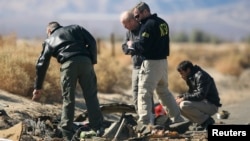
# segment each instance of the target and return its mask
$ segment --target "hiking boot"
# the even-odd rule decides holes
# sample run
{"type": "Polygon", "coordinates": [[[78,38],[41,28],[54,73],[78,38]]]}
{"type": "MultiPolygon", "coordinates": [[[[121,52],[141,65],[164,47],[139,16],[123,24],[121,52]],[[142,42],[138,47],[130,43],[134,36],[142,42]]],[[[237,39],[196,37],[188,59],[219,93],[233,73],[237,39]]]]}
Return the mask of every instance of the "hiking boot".
{"type": "Polygon", "coordinates": [[[96,130],[96,136],[98,137],[102,137],[105,131],[103,127],[99,128],[101,129],[96,130]]]}
{"type": "Polygon", "coordinates": [[[215,122],[213,118],[211,117],[210,117],[202,123],[201,126],[204,130],[207,130],[209,125],[213,125],[215,122]]]}
{"type": "Polygon", "coordinates": [[[137,127],[136,132],[140,134],[140,136],[145,136],[151,133],[152,129],[152,125],[148,125],[140,123],[139,122],[137,126],[136,129],[137,127]]]}
{"type": "Polygon", "coordinates": [[[169,129],[169,125],[173,123],[172,122],[168,116],[164,115],[161,115],[155,118],[155,125],[157,125],[164,126],[165,130],[168,130],[169,129]]]}

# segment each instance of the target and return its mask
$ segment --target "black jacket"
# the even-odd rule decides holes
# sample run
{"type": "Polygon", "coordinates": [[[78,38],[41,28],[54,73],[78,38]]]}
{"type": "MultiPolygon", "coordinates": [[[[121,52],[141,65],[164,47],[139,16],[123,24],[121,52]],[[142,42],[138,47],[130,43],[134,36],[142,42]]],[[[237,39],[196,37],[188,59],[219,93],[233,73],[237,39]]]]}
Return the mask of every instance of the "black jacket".
{"type": "Polygon", "coordinates": [[[169,48],[169,27],[167,23],[162,19],[158,17],[157,18],[157,14],[154,14],[142,20],[141,23],[142,25],[140,31],[140,40],[134,43],[133,42],[132,48],[140,52],[142,52],[142,54],[146,59],[151,60],[155,60],[166,59],[169,54],[170,49],[169,48]]]}
{"type": "Polygon", "coordinates": [[[145,57],[142,56],[140,52],[136,52],[134,49],[130,49],[127,44],[128,41],[132,41],[134,42],[139,40],[139,36],[140,24],[135,30],[127,31],[126,33],[126,37],[124,43],[122,44],[122,48],[123,52],[127,55],[131,55],[133,64],[133,66],[135,69],[139,69],[140,68],[142,63],[145,58],[145,57]]]}
{"type": "Polygon", "coordinates": [[[189,88],[188,92],[182,95],[182,98],[183,96],[184,100],[197,101],[201,101],[205,99],[211,103],[212,103],[219,107],[221,106],[218,90],[217,91],[216,85],[212,77],[206,72],[199,67],[200,66],[195,65],[193,69],[192,68],[191,73],[186,81],[187,84],[189,88]]]}
{"type": "Polygon", "coordinates": [[[63,63],[69,59],[70,58],[78,55],[89,56],[93,64],[97,64],[97,51],[96,42],[94,38],[87,30],[80,26],[76,25],[69,25],[71,26],[60,27],[53,30],[50,36],[44,41],[43,45],[43,49],[39,58],[36,65],[36,73],[37,77],[36,79],[35,86],[33,86],[37,89],[41,89],[42,88],[42,84],[44,80],[46,72],[50,63],[50,61],[51,57],[55,57],[59,63],[63,63]]]}

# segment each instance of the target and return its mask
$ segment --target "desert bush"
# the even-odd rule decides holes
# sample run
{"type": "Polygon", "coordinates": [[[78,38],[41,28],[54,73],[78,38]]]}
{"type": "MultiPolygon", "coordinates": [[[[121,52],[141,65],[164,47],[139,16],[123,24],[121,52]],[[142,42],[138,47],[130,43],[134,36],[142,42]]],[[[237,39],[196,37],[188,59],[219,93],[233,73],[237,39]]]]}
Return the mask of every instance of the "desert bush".
{"type": "Polygon", "coordinates": [[[247,45],[246,45],[244,49],[242,51],[242,55],[240,57],[240,65],[245,69],[246,69],[250,68],[250,44],[249,44],[247,45]]]}
{"type": "Polygon", "coordinates": [[[243,70],[243,69],[239,63],[240,59],[240,56],[238,55],[228,54],[230,55],[226,56],[223,58],[218,59],[218,60],[215,65],[215,67],[216,69],[224,74],[231,75],[239,76],[243,70]]]}
{"type": "MultiPolygon", "coordinates": [[[[233,64],[237,64],[244,69],[249,67],[250,59],[250,49],[249,45],[245,44],[239,44],[241,43],[235,44],[222,44],[218,45],[210,44],[184,44],[176,43],[171,45],[171,53],[169,57],[170,59],[168,60],[177,60],[179,61],[186,58],[205,67],[214,67],[220,71],[220,69],[215,67],[216,66],[217,66],[219,60],[222,60],[222,63],[227,62],[229,56],[232,56],[232,60],[237,62],[233,64]]],[[[173,63],[174,62],[170,62],[170,67],[173,63]]],[[[224,73],[224,71],[221,72],[224,73]]]]}
{"type": "MultiPolygon", "coordinates": [[[[11,38],[4,38],[4,46],[1,47],[0,58],[0,64],[2,67],[0,71],[1,75],[0,76],[0,81],[2,81],[0,84],[0,88],[15,94],[31,98],[34,84],[35,76],[35,66],[37,59],[40,54],[41,48],[40,40],[34,44],[27,41],[17,41],[11,38]],[[16,43],[10,43],[14,41],[16,43]]],[[[55,81],[60,79],[58,74],[59,68],[57,69],[50,67],[44,83],[44,88],[43,99],[49,102],[54,101],[58,101],[58,96],[53,96],[60,94],[60,89],[59,82],[55,81]],[[48,96],[50,98],[45,98],[48,96]]],[[[52,60],[51,66],[56,67],[56,63],[52,60]]]]}
{"type": "MultiPolygon", "coordinates": [[[[27,41],[16,41],[15,38],[11,38],[1,38],[5,44],[1,46],[0,59],[0,65],[2,66],[0,78],[0,88],[10,92],[16,94],[31,98],[32,94],[35,77],[35,65],[38,58],[42,49],[41,46],[42,41],[39,41],[35,44],[31,44],[27,41]]],[[[121,57],[121,49],[117,44],[116,52],[116,56],[111,56],[109,47],[106,48],[102,47],[102,52],[98,59],[98,63],[95,67],[98,81],[98,91],[105,93],[116,92],[122,89],[126,89],[130,87],[131,79],[130,80],[131,74],[128,64],[130,63],[130,58],[128,59],[121,57]]],[[[57,59],[51,58],[51,63],[48,69],[45,80],[43,86],[43,93],[41,101],[49,103],[52,102],[61,102],[60,72],[60,64],[55,60],[57,59]]]]}
{"type": "Polygon", "coordinates": [[[217,36],[206,33],[206,32],[199,29],[195,29],[191,31],[191,33],[184,32],[172,33],[171,37],[171,41],[179,43],[189,43],[187,42],[194,43],[207,43],[218,44],[224,42],[226,42],[222,40],[222,39],[217,36]]]}
{"type": "MultiPolygon", "coordinates": [[[[239,76],[243,70],[249,68],[250,64],[249,60],[250,56],[249,45],[241,44],[221,44],[217,45],[213,44],[197,44],[175,43],[171,45],[171,52],[168,58],[169,88],[174,93],[183,93],[187,89],[184,81],[180,78],[176,68],[179,62],[186,59],[193,61],[196,64],[206,67],[214,68],[224,74],[239,76]]],[[[32,94],[35,77],[35,65],[42,48],[41,47],[42,41],[31,42],[29,41],[16,41],[15,35],[7,38],[1,36],[0,57],[0,63],[1,67],[0,72],[0,88],[9,92],[31,98],[32,94]]],[[[98,63],[94,66],[96,71],[98,87],[98,91],[104,93],[116,93],[131,88],[131,59],[129,55],[123,55],[121,48],[121,42],[115,42],[115,48],[111,48],[110,44],[102,41],[100,45],[100,53],[98,56],[98,63]],[[112,54],[115,49],[115,53],[113,56],[112,54]]],[[[42,101],[47,103],[54,102],[61,102],[60,73],[60,64],[53,58],[47,72],[43,87],[43,96],[42,101]]]]}
{"type": "Polygon", "coordinates": [[[181,93],[185,91],[186,87],[181,78],[179,78],[176,68],[180,61],[185,60],[189,60],[196,64],[205,68],[210,68],[214,69],[223,74],[228,75],[239,77],[242,72],[247,68],[249,68],[250,60],[250,47],[246,44],[222,44],[218,45],[210,44],[191,44],[179,43],[171,44],[171,50],[169,58],[168,56],[169,76],[169,88],[175,93],[181,93]]]}
{"type": "Polygon", "coordinates": [[[32,78],[32,74],[30,71],[30,67],[34,65],[32,63],[24,52],[29,51],[31,51],[27,48],[22,48],[23,50],[19,48],[11,46],[1,47],[0,58],[0,65],[2,66],[0,72],[1,73],[0,78],[1,83],[0,84],[0,88],[6,90],[10,92],[19,94],[25,96],[27,96],[29,91],[32,86],[31,80],[32,78]]]}
{"type": "MultiPolygon", "coordinates": [[[[106,49],[107,52],[100,54],[98,58],[98,63],[95,67],[96,72],[97,76],[98,89],[100,92],[107,93],[112,93],[117,92],[118,89],[128,89],[131,83],[131,70],[127,67],[129,66],[125,65],[118,60],[117,57],[111,56],[109,53],[108,49],[106,49]]],[[[119,56],[124,55],[119,53],[117,56],[119,56]]]]}
{"type": "Polygon", "coordinates": [[[188,90],[187,86],[185,82],[180,76],[178,73],[178,72],[171,71],[168,75],[169,86],[169,90],[173,92],[173,94],[181,94],[187,91],[188,90]]]}
{"type": "Polygon", "coordinates": [[[214,65],[217,70],[222,73],[227,75],[240,76],[244,69],[246,69],[250,67],[250,51],[249,47],[238,44],[239,45],[236,45],[230,49],[224,51],[220,58],[218,58],[214,65]]]}
{"type": "Polygon", "coordinates": [[[186,85],[182,78],[180,78],[180,76],[177,71],[177,66],[181,61],[186,60],[190,60],[186,53],[181,50],[177,49],[178,48],[177,45],[172,45],[173,49],[174,48],[176,49],[171,50],[170,56],[166,59],[168,59],[168,74],[169,90],[174,93],[180,94],[186,91],[187,89],[186,85]]]}

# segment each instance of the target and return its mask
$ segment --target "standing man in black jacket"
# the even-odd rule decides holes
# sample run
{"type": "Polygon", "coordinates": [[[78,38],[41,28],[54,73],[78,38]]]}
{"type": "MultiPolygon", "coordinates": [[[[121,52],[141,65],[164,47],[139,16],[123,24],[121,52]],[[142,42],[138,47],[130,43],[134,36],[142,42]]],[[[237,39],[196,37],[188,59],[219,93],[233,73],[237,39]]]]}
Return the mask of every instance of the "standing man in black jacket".
{"type": "Polygon", "coordinates": [[[221,107],[220,99],[216,85],[213,79],[207,72],[202,69],[197,65],[193,65],[191,61],[185,60],[181,62],[180,62],[177,68],[177,70],[186,83],[188,87],[189,88],[187,92],[177,97],[176,101],[177,103],[180,107],[182,115],[194,123],[198,123],[202,128],[206,130],[208,126],[215,123],[214,119],[211,116],[218,112],[218,108],[221,107]]]}
{"type": "Polygon", "coordinates": [[[152,112],[152,108],[153,106],[151,100],[153,96],[155,90],[160,103],[170,116],[172,122],[175,123],[179,122],[183,122],[185,120],[181,116],[180,110],[176,102],[174,97],[168,88],[168,70],[167,56],[169,56],[169,28],[167,22],[157,16],[157,14],[151,14],[149,6],[145,2],[141,2],[136,5],[133,11],[134,16],[141,24],[140,32],[139,33],[140,37],[138,41],[134,42],[129,42],[128,46],[132,48],[136,51],[141,52],[145,58],[141,66],[139,74],[139,79],[138,104],[138,115],[139,113],[138,125],[141,126],[150,125],[150,116],[152,112]]]}
{"type": "Polygon", "coordinates": [[[93,65],[97,63],[97,53],[96,42],[94,38],[87,30],[82,27],[78,25],[61,26],[58,22],[50,22],[47,27],[47,32],[48,38],[44,42],[43,49],[39,58],[36,65],[36,79],[33,94],[32,100],[36,100],[39,99],[42,93],[42,87],[48,67],[49,66],[51,57],[55,57],[61,65],[60,71],[61,77],[61,82],[63,102],[62,111],[61,122],[59,127],[61,130],[64,138],[68,141],[72,140],[73,134],[73,124],[75,104],[75,88],[78,81],[83,91],[83,96],[85,99],[89,120],[91,126],[97,133],[100,137],[104,132],[104,130],[102,126],[103,122],[103,116],[100,109],[99,105],[99,101],[97,97],[97,81],[96,76],[93,65]]]}

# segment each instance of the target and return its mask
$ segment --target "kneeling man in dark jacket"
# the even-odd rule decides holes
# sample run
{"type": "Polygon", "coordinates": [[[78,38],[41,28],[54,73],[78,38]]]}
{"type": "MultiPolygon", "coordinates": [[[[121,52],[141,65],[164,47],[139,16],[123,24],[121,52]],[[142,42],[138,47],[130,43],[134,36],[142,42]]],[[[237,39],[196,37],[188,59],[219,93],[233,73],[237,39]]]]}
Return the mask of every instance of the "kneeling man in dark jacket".
{"type": "Polygon", "coordinates": [[[218,108],[221,107],[220,99],[216,85],[213,79],[207,72],[202,69],[197,65],[193,65],[191,61],[185,60],[178,65],[177,70],[183,79],[185,80],[188,87],[189,88],[187,92],[178,96],[176,99],[176,101],[180,108],[182,115],[191,121],[191,122],[196,123],[206,130],[208,126],[214,124],[215,122],[213,118],[211,116],[218,112],[218,108]]]}

